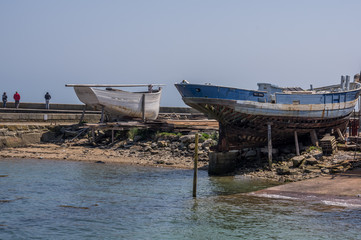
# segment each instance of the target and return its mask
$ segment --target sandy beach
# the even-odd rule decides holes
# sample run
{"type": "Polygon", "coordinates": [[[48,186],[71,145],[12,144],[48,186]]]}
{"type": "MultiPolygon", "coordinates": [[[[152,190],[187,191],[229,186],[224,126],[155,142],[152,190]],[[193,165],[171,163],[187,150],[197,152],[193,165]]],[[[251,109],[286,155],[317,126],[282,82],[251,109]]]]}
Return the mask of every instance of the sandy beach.
{"type": "Polygon", "coordinates": [[[279,199],[299,200],[318,203],[320,202],[328,205],[332,205],[342,207],[354,207],[358,208],[361,207],[361,169],[355,169],[342,173],[328,176],[324,176],[312,179],[305,180],[298,182],[293,182],[257,191],[249,194],[256,196],[279,199]]]}

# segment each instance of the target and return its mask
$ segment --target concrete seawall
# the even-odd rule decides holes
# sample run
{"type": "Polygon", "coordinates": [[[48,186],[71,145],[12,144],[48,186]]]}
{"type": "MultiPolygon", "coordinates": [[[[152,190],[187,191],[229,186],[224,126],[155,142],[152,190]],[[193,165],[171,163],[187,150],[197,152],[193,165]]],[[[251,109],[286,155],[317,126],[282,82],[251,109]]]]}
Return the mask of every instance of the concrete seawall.
{"type": "MultiPolygon", "coordinates": [[[[14,108],[14,103],[12,102],[7,103],[7,108],[0,108],[0,122],[39,122],[60,123],[64,122],[71,123],[69,122],[75,123],[79,122],[85,105],[81,104],[58,104],[56,103],[50,104],[50,109],[45,109],[45,103],[20,103],[20,107],[18,109],[14,108]]],[[[160,107],[160,114],[187,114],[189,115],[200,114],[199,112],[191,108],[181,107],[160,107]]],[[[95,109],[91,107],[86,107],[86,112],[83,120],[89,123],[96,123],[100,121],[101,113],[100,109],[95,109]]]]}
{"type": "MultiPolygon", "coordinates": [[[[83,109],[85,105],[83,104],[68,104],[50,103],[50,110],[74,110],[83,111],[83,109]]],[[[198,111],[192,108],[188,107],[160,107],[160,113],[199,113],[198,111]]],[[[19,106],[19,109],[45,109],[45,103],[33,103],[21,102],[19,106]]],[[[15,107],[14,102],[8,102],[7,105],[7,109],[15,109],[15,107]]],[[[88,106],[87,105],[86,109],[91,111],[98,110],[88,106]]],[[[99,112],[101,110],[99,109],[98,109],[99,112]]]]}

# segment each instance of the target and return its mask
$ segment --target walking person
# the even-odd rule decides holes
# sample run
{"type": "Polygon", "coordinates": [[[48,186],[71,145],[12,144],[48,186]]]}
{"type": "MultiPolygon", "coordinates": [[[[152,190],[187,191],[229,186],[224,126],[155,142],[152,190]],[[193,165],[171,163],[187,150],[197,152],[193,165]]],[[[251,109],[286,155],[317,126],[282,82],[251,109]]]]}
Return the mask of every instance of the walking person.
{"type": "Polygon", "coordinates": [[[15,108],[18,108],[19,106],[20,99],[20,95],[16,90],[16,92],[13,97],[15,101],[15,108]]]}
{"type": "Polygon", "coordinates": [[[46,105],[46,109],[49,109],[49,104],[51,97],[51,96],[47,91],[45,95],[45,97],[44,95],[46,105]]]}
{"type": "Polygon", "coordinates": [[[5,91],[2,96],[3,106],[3,108],[6,108],[7,99],[7,95],[5,91]]]}

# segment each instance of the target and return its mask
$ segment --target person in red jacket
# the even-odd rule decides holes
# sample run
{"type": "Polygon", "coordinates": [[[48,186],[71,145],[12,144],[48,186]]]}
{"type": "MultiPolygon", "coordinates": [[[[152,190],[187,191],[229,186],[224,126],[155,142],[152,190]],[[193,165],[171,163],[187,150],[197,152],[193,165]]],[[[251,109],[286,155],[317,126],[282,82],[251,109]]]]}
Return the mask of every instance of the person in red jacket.
{"type": "Polygon", "coordinates": [[[20,95],[16,90],[16,92],[13,97],[15,101],[15,107],[18,108],[19,106],[20,99],[20,95]]]}

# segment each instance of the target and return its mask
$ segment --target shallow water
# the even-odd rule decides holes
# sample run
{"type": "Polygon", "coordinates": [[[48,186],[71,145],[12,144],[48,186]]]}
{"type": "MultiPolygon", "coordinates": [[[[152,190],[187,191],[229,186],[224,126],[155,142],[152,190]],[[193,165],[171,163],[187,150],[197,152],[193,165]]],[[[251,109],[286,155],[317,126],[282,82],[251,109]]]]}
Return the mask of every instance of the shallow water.
{"type": "Polygon", "coordinates": [[[0,160],[0,239],[359,239],[361,219],[361,209],[332,206],[326,204],[288,199],[263,198],[240,193],[250,192],[274,185],[269,182],[251,180],[239,177],[209,177],[206,171],[199,171],[197,199],[192,198],[192,171],[131,166],[119,164],[103,164],[80,162],[20,159],[22,160],[0,160]]]}

